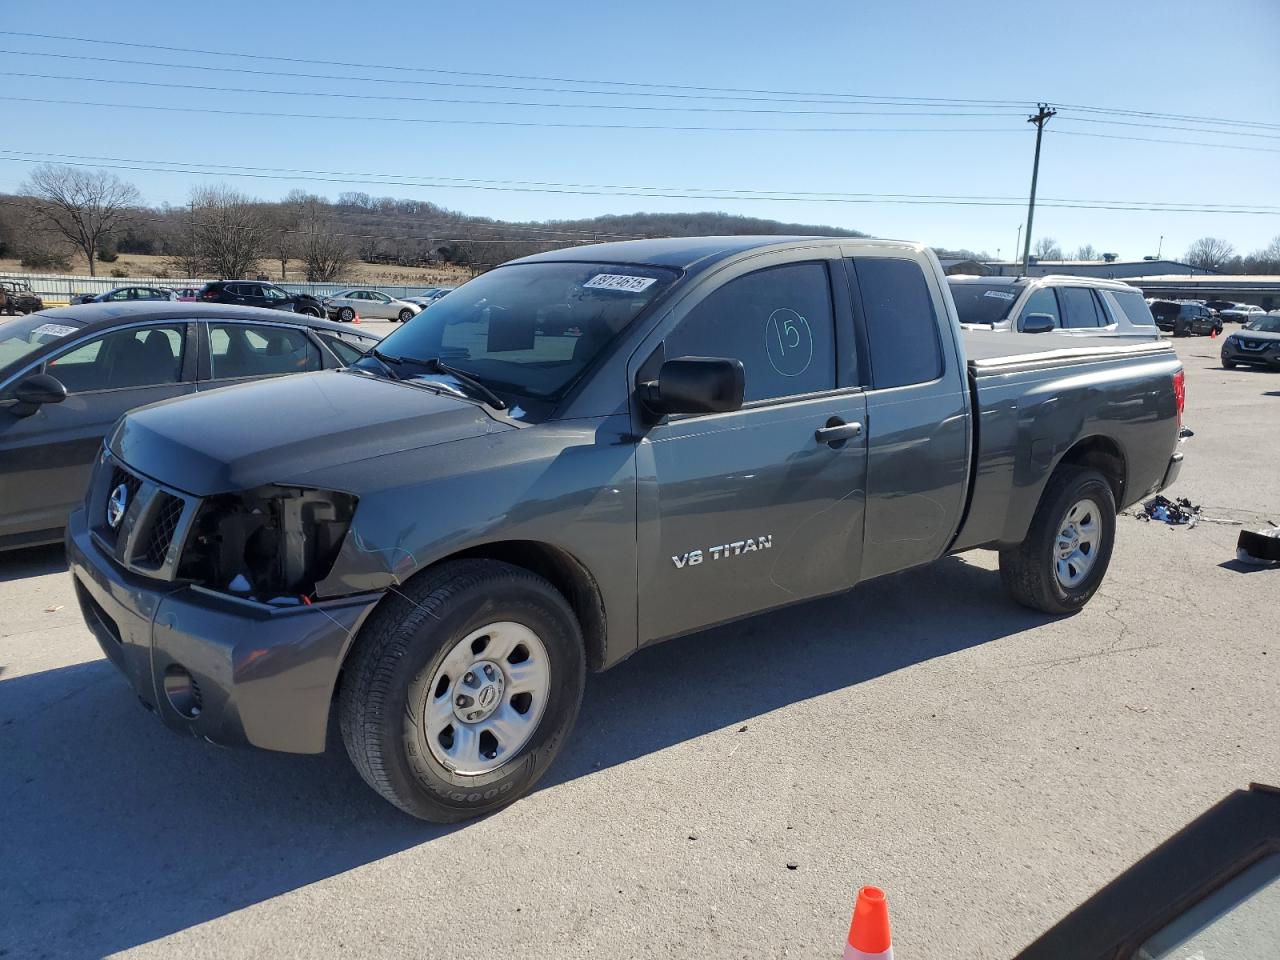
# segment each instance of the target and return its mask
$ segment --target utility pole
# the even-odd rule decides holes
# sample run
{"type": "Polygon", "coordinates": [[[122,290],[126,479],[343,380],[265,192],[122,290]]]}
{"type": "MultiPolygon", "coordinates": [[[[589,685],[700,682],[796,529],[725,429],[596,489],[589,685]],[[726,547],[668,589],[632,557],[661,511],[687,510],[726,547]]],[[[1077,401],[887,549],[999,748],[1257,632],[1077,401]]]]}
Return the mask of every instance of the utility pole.
{"type": "Polygon", "coordinates": [[[1035,150],[1027,221],[1025,244],[1023,250],[1023,275],[1027,273],[1029,266],[1030,251],[1040,156],[1042,135],[1045,123],[1056,114],[1056,110],[1050,109],[1046,103],[1038,103],[1038,114],[1028,118],[1028,122],[1034,123],[1037,129],[1035,150]]]}
{"type": "Polygon", "coordinates": [[[1157,253],[1156,257],[1158,261],[1161,256],[1162,251],[1163,239],[1163,235],[1160,235],[1157,253]]]}
{"type": "Polygon", "coordinates": [[[1015,245],[1013,249],[1013,254],[1015,258],[1019,249],[1022,245],[1021,240],[1023,224],[1019,223],[1017,230],[1015,245]]]}

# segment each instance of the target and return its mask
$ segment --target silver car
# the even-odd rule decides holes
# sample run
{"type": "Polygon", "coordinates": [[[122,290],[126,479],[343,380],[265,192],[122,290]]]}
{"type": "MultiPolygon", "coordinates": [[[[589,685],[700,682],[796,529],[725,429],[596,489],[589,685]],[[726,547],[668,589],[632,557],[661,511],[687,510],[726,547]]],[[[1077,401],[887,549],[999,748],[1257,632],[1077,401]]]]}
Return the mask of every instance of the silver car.
{"type": "Polygon", "coordinates": [[[395,299],[376,290],[353,288],[338,292],[322,300],[330,319],[349,323],[358,316],[364,319],[375,319],[406,322],[423,309],[421,305],[405,300],[395,299]]]}

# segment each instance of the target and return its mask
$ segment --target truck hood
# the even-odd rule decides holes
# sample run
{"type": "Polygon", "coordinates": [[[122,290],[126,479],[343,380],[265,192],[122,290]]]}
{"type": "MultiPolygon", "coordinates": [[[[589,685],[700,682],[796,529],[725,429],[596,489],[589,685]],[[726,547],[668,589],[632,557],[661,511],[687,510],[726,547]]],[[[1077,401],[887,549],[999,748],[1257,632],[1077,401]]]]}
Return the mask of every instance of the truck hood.
{"type": "Polygon", "coordinates": [[[130,412],[117,425],[107,443],[112,453],[138,472],[189,494],[204,496],[286,481],[317,469],[514,428],[490,418],[479,405],[424,388],[355,372],[326,371],[271,379],[165,401],[130,412]]]}

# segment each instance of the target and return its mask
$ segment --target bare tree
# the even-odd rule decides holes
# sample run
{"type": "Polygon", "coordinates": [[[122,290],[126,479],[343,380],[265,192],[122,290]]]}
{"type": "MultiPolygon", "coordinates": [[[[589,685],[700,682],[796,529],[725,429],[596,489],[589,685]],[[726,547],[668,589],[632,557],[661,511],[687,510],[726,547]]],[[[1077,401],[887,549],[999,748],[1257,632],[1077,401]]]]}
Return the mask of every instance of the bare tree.
{"type": "Polygon", "coordinates": [[[1280,272],[1280,235],[1276,235],[1267,246],[1253,254],[1253,258],[1261,271],[1280,272]]]}
{"type": "Polygon", "coordinates": [[[46,224],[84,255],[91,276],[96,276],[95,255],[101,246],[130,216],[142,199],[136,188],[109,171],[84,169],[50,164],[36,166],[22,190],[36,199],[33,210],[37,218],[46,224]]]}
{"type": "Polygon", "coordinates": [[[1231,257],[1234,252],[1233,245],[1222,239],[1211,237],[1205,237],[1197,240],[1189,247],[1186,256],[1186,261],[1191,265],[1205,269],[1214,269],[1231,257]]]}
{"type": "Polygon", "coordinates": [[[1058,243],[1054,238],[1046,236],[1038,239],[1032,249],[1033,254],[1040,260],[1059,260],[1063,258],[1062,250],[1058,243]]]}
{"type": "Polygon", "coordinates": [[[237,279],[257,272],[258,261],[267,249],[270,236],[270,228],[259,206],[248,197],[225,186],[198,187],[192,192],[191,215],[196,256],[204,269],[220,278],[237,279]]]}
{"type": "Polygon", "coordinates": [[[1079,246],[1075,254],[1074,259],[1085,261],[1091,261],[1099,259],[1099,254],[1095,247],[1091,244],[1086,243],[1079,246]]]}
{"type": "Polygon", "coordinates": [[[331,205],[321,197],[311,196],[299,201],[300,209],[296,238],[300,255],[306,266],[306,279],[310,282],[323,282],[337,280],[351,261],[351,248],[347,237],[343,236],[333,216],[331,205]]]}

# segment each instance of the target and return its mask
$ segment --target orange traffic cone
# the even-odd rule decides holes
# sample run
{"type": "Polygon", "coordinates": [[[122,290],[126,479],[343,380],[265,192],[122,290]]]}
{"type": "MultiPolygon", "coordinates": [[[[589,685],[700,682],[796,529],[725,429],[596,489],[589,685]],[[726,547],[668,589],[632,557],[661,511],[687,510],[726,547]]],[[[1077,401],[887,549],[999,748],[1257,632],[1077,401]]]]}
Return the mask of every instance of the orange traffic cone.
{"type": "Polygon", "coordinates": [[[1211,328],[1210,339],[1216,339],[1218,334],[1217,333],[1217,327],[1211,328]]]}
{"type": "Polygon", "coordinates": [[[358,313],[353,316],[353,324],[359,324],[361,321],[358,313]]]}
{"type": "Polygon", "coordinates": [[[887,904],[884,892],[875,886],[865,886],[859,891],[846,944],[842,960],[892,960],[893,954],[887,904]]]}

